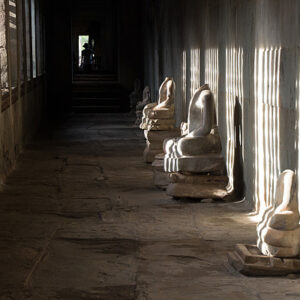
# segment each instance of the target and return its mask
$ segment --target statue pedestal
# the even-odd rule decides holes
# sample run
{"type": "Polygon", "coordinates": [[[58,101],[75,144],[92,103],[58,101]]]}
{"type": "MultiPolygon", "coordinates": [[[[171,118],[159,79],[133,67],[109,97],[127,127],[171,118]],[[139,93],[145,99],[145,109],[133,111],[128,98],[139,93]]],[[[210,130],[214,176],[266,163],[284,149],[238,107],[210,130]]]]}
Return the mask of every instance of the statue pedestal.
{"type": "Polygon", "coordinates": [[[190,172],[196,175],[200,173],[219,173],[223,174],[225,169],[225,163],[222,154],[216,153],[210,154],[204,154],[196,156],[169,157],[166,154],[165,159],[165,165],[169,172],[177,172],[180,170],[184,170],[184,172],[190,172]]]}
{"type": "Polygon", "coordinates": [[[178,198],[185,198],[208,199],[223,199],[228,196],[228,192],[226,188],[228,184],[228,178],[227,176],[215,174],[216,175],[204,174],[199,174],[193,175],[177,173],[166,173],[169,174],[170,182],[167,189],[167,194],[173,197],[178,198]]]}
{"type": "Polygon", "coordinates": [[[228,263],[232,266],[238,271],[243,274],[249,276],[285,276],[291,274],[295,274],[300,273],[300,258],[283,258],[271,257],[261,254],[260,250],[254,245],[248,245],[238,244],[233,252],[228,253],[228,263]]]}
{"type": "Polygon", "coordinates": [[[166,190],[168,186],[170,183],[170,178],[169,173],[165,172],[164,169],[164,153],[161,153],[157,155],[156,154],[154,162],[152,163],[153,177],[154,185],[159,188],[165,190],[166,190]]]}
{"type": "Polygon", "coordinates": [[[155,156],[163,152],[163,143],[166,138],[174,138],[180,136],[180,129],[176,128],[174,128],[170,130],[144,130],[144,133],[146,140],[147,145],[144,151],[144,158],[145,162],[150,163],[151,163],[155,160],[155,156]]]}
{"type": "Polygon", "coordinates": [[[160,153],[161,153],[162,150],[160,149],[151,149],[151,146],[148,145],[148,142],[147,145],[144,151],[143,158],[144,156],[144,161],[147,163],[151,163],[155,160],[155,156],[160,153]]]}
{"type": "Polygon", "coordinates": [[[137,110],[136,113],[136,120],[134,126],[135,128],[139,128],[142,121],[143,111],[141,110],[137,110]]]}

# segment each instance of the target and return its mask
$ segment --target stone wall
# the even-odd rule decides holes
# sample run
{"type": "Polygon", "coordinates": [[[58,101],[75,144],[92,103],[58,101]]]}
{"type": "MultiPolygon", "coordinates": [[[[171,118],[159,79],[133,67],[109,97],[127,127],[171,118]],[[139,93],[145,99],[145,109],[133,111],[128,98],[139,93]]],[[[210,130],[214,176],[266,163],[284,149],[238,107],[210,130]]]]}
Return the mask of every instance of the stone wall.
{"type": "Polygon", "coordinates": [[[18,157],[24,147],[32,138],[38,129],[42,119],[45,105],[45,93],[44,50],[43,38],[44,28],[43,24],[44,0],[28,1],[24,2],[20,0],[6,1],[0,0],[0,14],[1,18],[0,25],[0,83],[0,165],[0,184],[4,183],[6,177],[15,166],[18,157]],[[35,18],[30,16],[29,11],[35,11],[35,18]]]}
{"type": "Polygon", "coordinates": [[[0,153],[0,183],[4,182],[6,177],[14,168],[18,157],[25,145],[29,143],[32,139],[40,125],[42,120],[44,105],[45,107],[45,87],[43,82],[42,82],[31,89],[24,95],[19,97],[19,99],[9,107],[0,113],[0,146],[1,144],[0,153]]]}
{"type": "Polygon", "coordinates": [[[159,84],[165,76],[173,76],[177,84],[176,106],[177,124],[186,119],[188,103],[195,88],[205,83],[209,83],[215,95],[218,120],[228,172],[231,182],[237,189],[241,198],[245,194],[247,201],[261,211],[273,198],[276,180],[280,172],[288,168],[298,171],[299,127],[300,74],[299,61],[299,23],[300,3],[292,0],[205,0],[173,1],[169,0],[157,1],[144,0],[145,51],[145,84],[150,84],[153,94],[157,92],[159,84]]]}

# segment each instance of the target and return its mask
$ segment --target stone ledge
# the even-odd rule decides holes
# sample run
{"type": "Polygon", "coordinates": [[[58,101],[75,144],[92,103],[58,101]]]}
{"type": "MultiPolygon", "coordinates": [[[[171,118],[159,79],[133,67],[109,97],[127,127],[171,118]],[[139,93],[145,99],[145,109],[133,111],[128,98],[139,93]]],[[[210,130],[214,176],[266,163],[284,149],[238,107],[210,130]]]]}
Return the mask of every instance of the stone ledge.
{"type": "Polygon", "coordinates": [[[176,172],[181,171],[193,173],[197,174],[202,173],[208,173],[213,172],[220,171],[224,173],[225,167],[225,163],[222,154],[205,154],[207,155],[195,156],[189,157],[185,156],[177,158],[171,158],[173,157],[167,158],[166,156],[165,161],[166,165],[169,172],[176,172]]]}
{"type": "Polygon", "coordinates": [[[166,172],[164,172],[164,153],[161,153],[157,155],[156,154],[154,162],[152,163],[153,177],[154,185],[159,188],[165,190],[166,190],[168,186],[170,183],[170,174],[166,172]]]}
{"type": "Polygon", "coordinates": [[[173,129],[166,131],[151,131],[145,130],[144,133],[146,139],[150,140],[154,140],[156,139],[160,141],[163,141],[164,139],[171,138],[179,137],[180,135],[180,129],[176,128],[173,128],[173,129]]]}
{"type": "MultiPolygon", "coordinates": [[[[169,174],[171,183],[177,183],[194,184],[213,185],[219,187],[226,188],[227,184],[228,185],[229,181],[228,177],[223,175],[211,175],[207,174],[201,175],[200,174],[196,175],[190,175],[179,173],[167,173],[169,174]]],[[[158,162],[157,167],[159,167],[159,163],[158,162]]]]}
{"type": "Polygon", "coordinates": [[[154,185],[158,188],[165,190],[166,190],[168,186],[170,183],[169,178],[169,174],[155,169],[153,169],[153,179],[154,185]]]}
{"type": "Polygon", "coordinates": [[[155,156],[160,153],[161,153],[162,150],[161,149],[155,150],[150,150],[147,146],[144,151],[143,158],[144,156],[144,161],[147,163],[151,163],[155,160],[155,156]]]}
{"type": "Polygon", "coordinates": [[[223,199],[227,197],[228,195],[227,189],[221,186],[217,186],[214,184],[202,184],[172,183],[168,186],[167,190],[167,194],[170,196],[177,198],[186,198],[207,199],[209,198],[214,199],[223,199]]]}
{"type": "Polygon", "coordinates": [[[228,253],[228,260],[229,264],[242,274],[249,276],[287,276],[285,275],[300,273],[300,258],[283,258],[271,257],[263,255],[258,248],[254,245],[248,245],[238,244],[233,252],[228,253]]]}
{"type": "Polygon", "coordinates": [[[152,169],[155,170],[162,172],[164,172],[164,161],[162,157],[161,159],[162,155],[161,153],[157,155],[156,154],[154,162],[152,164],[152,169]]]}

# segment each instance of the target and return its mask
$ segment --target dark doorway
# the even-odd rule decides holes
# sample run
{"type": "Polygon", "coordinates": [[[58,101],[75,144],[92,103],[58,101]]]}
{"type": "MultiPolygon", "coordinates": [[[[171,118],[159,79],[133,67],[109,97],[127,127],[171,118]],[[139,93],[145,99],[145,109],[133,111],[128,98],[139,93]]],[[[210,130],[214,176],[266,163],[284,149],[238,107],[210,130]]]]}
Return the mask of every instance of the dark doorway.
{"type": "Polygon", "coordinates": [[[72,46],[73,68],[73,80],[84,80],[98,79],[112,81],[117,80],[118,76],[118,18],[117,1],[86,1],[72,7],[72,46]]]}
{"type": "Polygon", "coordinates": [[[47,47],[48,93],[48,111],[50,115],[62,115],[66,112],[86,112],[91,113],[102,112],[125,112],[129,110],[129,95],[133,88],[133,83],[136,78],[142,79],[143,70],[142,25],[140,15],[142,3],[138,0],[125,1],[117,0],[52,0],[47,2],[47,47]],[[90,64],[82,69],[82,51],[86,48],[90,49],[90,64]]]}

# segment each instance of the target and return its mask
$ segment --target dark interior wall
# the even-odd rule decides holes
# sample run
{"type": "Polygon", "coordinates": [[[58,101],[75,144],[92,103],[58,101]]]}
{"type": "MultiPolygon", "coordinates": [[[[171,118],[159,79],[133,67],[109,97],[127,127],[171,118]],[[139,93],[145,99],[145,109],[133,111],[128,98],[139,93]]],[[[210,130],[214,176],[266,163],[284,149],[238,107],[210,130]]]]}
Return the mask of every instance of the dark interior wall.
{"type": "MultiPolygon", "coordinates": [[[[72,25],[71,19],[73,8],[83,3],[86,7],[87,0],[67,1],[52,0],[48,2],[47,17],[47,66],[49,93],[48,112],[53,116],[69,110],[71,102],[72,76],[72,65],[73,61],[72,54],[72,25]]],[[[143,52],[142,34],[140,1],[136,0],[125,1],[121,0],[116,0],[117,22],[117,56],[118,64],[117,68],[118,76],[118,83],[128,91],[132,91],[135,78],[143,79],[143,66],[142,62],[143,52]]],[[[97,6],[104,2],[112,2],[109,0],[89,0],[92,12],[97,6]]]]}
{"type": "Polygon", "coordinates": [[[48,88],[48,112],[50,116],[54,116],[64,112],[68,109],[71,101],[72,73],[72,62],[71,31],[71,20],[70,7],[68,1],[64,1],[52,0],[47,3],[47,9],[46,42],[47,72],[48,88]]]}
{"type": "Polygon", "coordinates": [[[143,51],[142,30],[141,21],[142,13],[141,9],[142,5],[140,0],[128,0],[130,1],[119,0],[119,16],[120,20],[119,35],[119,78],[121,85],[129,91],[133,89],[134,80],[137,78],[143,79],[143,51]]]}

